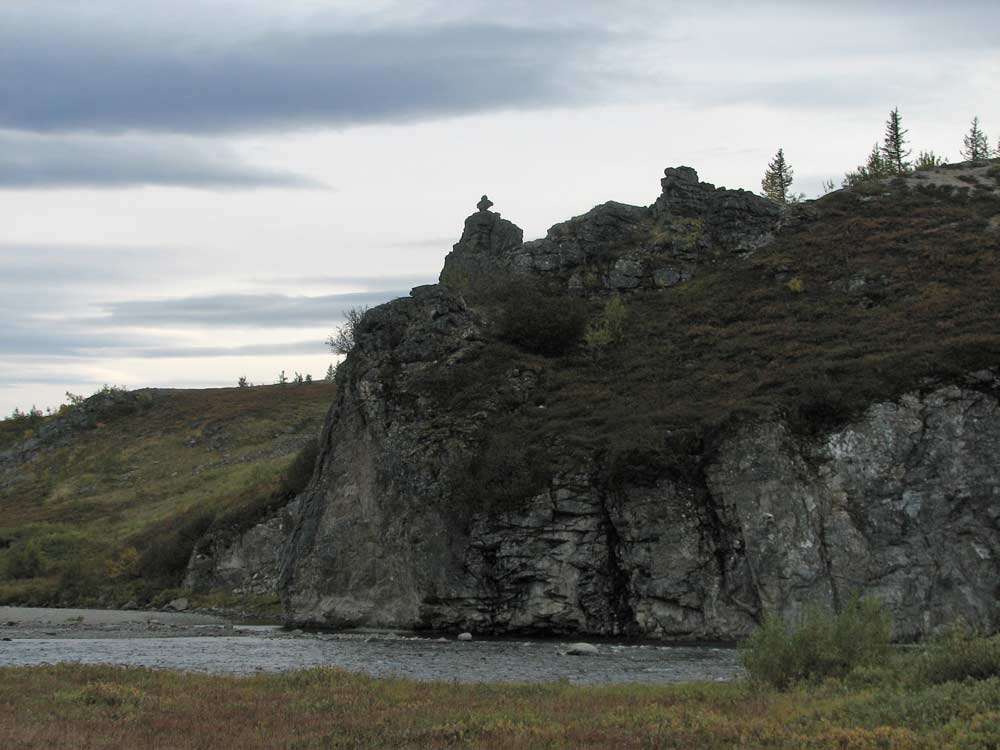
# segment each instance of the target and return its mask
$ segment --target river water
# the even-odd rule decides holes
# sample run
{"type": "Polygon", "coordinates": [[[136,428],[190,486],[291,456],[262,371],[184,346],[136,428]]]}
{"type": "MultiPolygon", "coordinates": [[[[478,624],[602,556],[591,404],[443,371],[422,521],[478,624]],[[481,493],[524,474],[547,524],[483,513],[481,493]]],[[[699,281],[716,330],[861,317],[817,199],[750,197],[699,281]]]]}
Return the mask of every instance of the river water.
{"type": "Polygon", "coordinates": [[[531,682],[565,680],[573,684],[643,683],[654,684],[732,679],[741,673],[736,652],[727,648],[620,644],[597,642],[597,655],[579,656],[562,655],[569,643],[545,640],[479,639],[468,642],[388,633],[366,634],[286,633],[274,628],[231,628],[222,624],[190,623],[176,634],[162,621],[146,616],[152,630],[120,632],[91,624],[76,620],[59,626],[6,622],[0,646],[0,666],[25,666],[69,662],[95,664],[115,664],[211,673],[244,675],[319,667],[336,667],[377,676],[401,676],[415,679],[467,682],[531,682]]]}

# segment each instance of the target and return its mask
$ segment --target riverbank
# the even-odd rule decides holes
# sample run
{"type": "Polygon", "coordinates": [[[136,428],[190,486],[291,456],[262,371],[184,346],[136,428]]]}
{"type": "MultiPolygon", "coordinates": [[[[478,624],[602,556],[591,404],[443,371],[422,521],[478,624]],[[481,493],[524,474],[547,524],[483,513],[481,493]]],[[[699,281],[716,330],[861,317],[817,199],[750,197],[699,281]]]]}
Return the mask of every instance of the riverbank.
{"type": "Polygon", "coordinates": [[[266,748],[546,748],[773,748],[777,749],[880,748],[899,750],[994,748],[1000,740],[1000,679],[925,685],[902,684],[877,674],[781,692],[740,681],[666,686],[575,687],[564,683],[521,685],[431,683],[402,679],[381,679],[329,669],[250,677],[200,675],[129,668],[60,665],[41,668],[0,668],[0,736],[10,748],[210,748],[214,750],[266,748]]]}

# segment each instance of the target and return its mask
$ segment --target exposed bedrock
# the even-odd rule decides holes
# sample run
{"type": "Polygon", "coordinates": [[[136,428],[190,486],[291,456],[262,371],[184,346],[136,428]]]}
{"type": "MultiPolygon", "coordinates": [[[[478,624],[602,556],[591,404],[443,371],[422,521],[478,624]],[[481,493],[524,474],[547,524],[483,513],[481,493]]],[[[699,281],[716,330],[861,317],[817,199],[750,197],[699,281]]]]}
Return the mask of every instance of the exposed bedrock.
{"type": "MultiPolygon", "coordinates": [[[[698,478],[614,482],[597,457],[558,467],[546,488],[517,510],[478,512],[456,495],[457,480],[496,406],[484,402],[477,411],[440,414],[421,395],[426,372],[457,365],[480,345],[478,317],[444,287],[424,287],[382,308],[367,322],[327,427],[317,475],[301,502],[293,536],[285,550],[283,589],[290,621],[329,626],[373,626],[467,630],[488,633],[575,633],[641,635],[663,638],[735,638],[745,635],[769,611],[793,617],[808,603],[837,605],[856,593],[877,594],[893,612],[899,637],[917,637],[959,617],[990,630],[1000,626],[1000,495],[995,462],[1000,449],[1000,408],[992,391],[947,387],[871,406],[860,419],[832,433],[802,437],[779,420],[747,424],[724,436],[698,478]]],[[[497,399],[531,392],[531,372],[511,370],[497,399]]]]}

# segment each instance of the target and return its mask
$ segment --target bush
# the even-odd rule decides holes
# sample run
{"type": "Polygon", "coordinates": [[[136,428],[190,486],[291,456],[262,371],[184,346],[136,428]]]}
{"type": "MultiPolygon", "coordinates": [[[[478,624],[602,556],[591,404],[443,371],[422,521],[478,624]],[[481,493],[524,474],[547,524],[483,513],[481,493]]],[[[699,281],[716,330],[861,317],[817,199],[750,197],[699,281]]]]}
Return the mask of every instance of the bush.
{"type": "Polygon", "coordinates": [[[581,300],[559,296],[549,296],[529,287],[524,287],[512,294],[503,305],[500,320],[501,337],[521,348],[539,354],[550,356],[565,354],[577,345],[584,333],[587,322],[586,304],[581,300]]]}
{"type": "Polygon", "coordinates": [[[343,311],[344,323],[336,329],[335,333],[328,338],[326,343],[336,354],[347,355],[353,350],[356,342],[356,337],[365,314],[368,310],[367,306],[356,307],[343,311]]]}
{"type": "Polygon", "coordinates": [[[626,320],[628,316],[628,312],[620,296],[616,295],[605,304],[601,319],[589,328],[586,335],[586,343],[592,347],[602,347],[614,342],[620,341],[624,337],[626,320]]]}
{"type": "Polygon", "coordinates": [[[182,580],[196,543],[210,529],[215,517],[208,511],[190,511],[186,514],[170,518],[152,527],[137,538],[130,540],[130,544],[141,550],[137,568],[140,577],[151,582],[178,583],[182,580]]]}
{"type": "Polygon", "coordinates": [[[471,460],[455,483],[455,494],[464,499],[461,507],[474,511],[503,512],[517,509],[532,497],[546,490],[551,474],[548,455],[542,448],[521,442],[507,431],[497,431],[490,435],[476,456],[471,460]]]}
{"type": "Polygon", "coordinates": [[[1000,677],[1000,634],[987,638],[975,634],[960,626],[952,628],[940,639],[929,646],[920,659],[920,674],[923,679],[933,684],[968,679],[987,679],[993,677],[1000,677]]]}
{"type": "Polygon", "coordinates": [[[891,622],[888,614],[877,600],[855,598],[850,601],[838,615],[816,607],[807,609],[797,627],[791,627],[777,615],[770,615],[763,624],[741,647],[741,659],[752,680],[765,683],[781,689],[802,681],[812,681],[830,677],[843,677],[857,667],[874,665],[888,656],[891,622]]]}
{"type": "Polygon", "coordinates": [[[2,573],[4,578],[17,580],[34,578],[43,574],[45,569],[45,562],[38,545],[31,541],[23,541],[12,546],[5,555],[2,573]]]}

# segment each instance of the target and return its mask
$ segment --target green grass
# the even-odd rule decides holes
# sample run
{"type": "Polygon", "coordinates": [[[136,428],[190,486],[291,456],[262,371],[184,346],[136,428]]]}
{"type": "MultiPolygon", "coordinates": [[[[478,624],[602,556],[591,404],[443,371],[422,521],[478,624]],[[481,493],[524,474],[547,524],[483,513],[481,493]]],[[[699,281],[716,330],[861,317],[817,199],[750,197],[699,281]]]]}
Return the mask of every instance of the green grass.
{"type": "Polygon", "coordinates": [[[290,481],[300,488],[307,473],[296,458],[311,441],[314,458],[315,442],[335,389],[324,382],[309,385],[174,391],[152,399],[140,409],[113,413],[76,431],[65,444],[43,448],[32,460],[5,473],[0,484],[0,602],[42,605],[120,605],[133,598],[149,602],[159,590],[177,587],[196,539],[213,526],[246,527],[288,498],[290,481]]]}
{"type": "Polygon", "coordinates": [[[988,750],[1000,744],[1000,677],[933,684],[907,678],[920,653],[898,654],[879,668],[782,691],[746,681],[665,687],[625,686],[580,688],[564,683],[525,685],[427,683],[401,679],[380,679],[328,669],[255,677],[210,676],[141,669],[71,665],[0,669],[0,734],[9,748],[79,748],[335,748],[697,748],[707,750],[730,748],[901,750],[988,750]]]}

